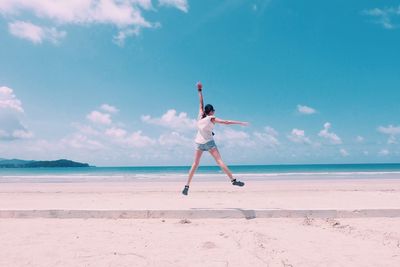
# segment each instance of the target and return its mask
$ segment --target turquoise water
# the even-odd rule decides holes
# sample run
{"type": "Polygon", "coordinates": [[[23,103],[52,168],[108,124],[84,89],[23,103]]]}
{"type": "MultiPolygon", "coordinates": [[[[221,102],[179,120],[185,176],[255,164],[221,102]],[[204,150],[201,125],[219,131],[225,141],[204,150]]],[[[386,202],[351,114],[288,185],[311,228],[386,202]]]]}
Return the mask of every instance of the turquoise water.
{"type": "MultiPolygon", "coordinates": [[[[166,174],[179,173],[181,174],[189,172],[190,166],[147,166],[145,167],[99,167],[77,168],[9,168],[0,169],[0,177],[6,175],[78,175],[107,175],[130,174],[166,174]]],[[[269,174],[274,173],[302,173],[335,172],[400,172],[400,163],[396,164],[321,164],[299,165],[246,165],[228,166],[235,173],[265,173],[269,174]]],[[[197,173],[220,173],[221,171],[218,166],[199,166],[197,173]]]]}
{"type": "MultiPolygon", "coordinates": [[[[77,168],[24,168],[0,169],[0,182],[65,182],[118,181],[149,180],[184,180],[190,168],[189,166],[160,166],[156,167],[99,167],[77,168]]],[[[400,164],[316,164],[314,165],[252,165],[230,166],[231,171],[237,176],[258,180],[269,179],[338,179],[371,178],[375,179],[386,178],[400,178],[400,164]]],[[[224,175],[218,166],[200,166],[195,176],[201,177],[204,180],[208,180],[220,179],[224,175]]]]}

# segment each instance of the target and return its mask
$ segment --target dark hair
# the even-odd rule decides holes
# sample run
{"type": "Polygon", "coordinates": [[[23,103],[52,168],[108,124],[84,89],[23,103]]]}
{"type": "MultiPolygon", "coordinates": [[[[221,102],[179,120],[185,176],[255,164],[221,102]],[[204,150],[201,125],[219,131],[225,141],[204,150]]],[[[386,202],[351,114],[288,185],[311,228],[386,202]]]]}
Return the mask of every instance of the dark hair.
{"type": "Polygon", "coordinates": [[[202,118],[205,118],[210,112],[215,111],[212,105],[211,104],[207,104],[204,109],[204,114],[203,112],[202,118]]]}

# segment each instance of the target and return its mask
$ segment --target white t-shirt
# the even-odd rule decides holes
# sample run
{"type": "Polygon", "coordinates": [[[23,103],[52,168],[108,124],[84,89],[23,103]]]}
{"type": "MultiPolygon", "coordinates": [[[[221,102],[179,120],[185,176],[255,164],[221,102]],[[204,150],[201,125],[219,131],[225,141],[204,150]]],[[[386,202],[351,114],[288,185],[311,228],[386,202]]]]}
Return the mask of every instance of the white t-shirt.
{"type": "Polygon", "coordinates": [[[196,136],[195,141],[198,144],[204,144],[208,142],[213,140],[213,136],[212,134],[214,126],[214,123],[210,120],[216,117],[214,116],[206,116],[205,118],[201,118],[201,117],[198,119],[197,124],[198,131],[196,136]]]}

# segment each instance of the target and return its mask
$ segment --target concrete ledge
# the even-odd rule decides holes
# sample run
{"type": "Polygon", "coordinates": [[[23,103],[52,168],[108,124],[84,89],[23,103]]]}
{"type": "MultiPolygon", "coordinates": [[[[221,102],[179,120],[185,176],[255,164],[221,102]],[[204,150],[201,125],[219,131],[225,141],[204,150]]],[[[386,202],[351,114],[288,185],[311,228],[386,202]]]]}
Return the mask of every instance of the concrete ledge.
{"type": "Polygon", "coordinates": [[[400,209],[371,209],[349,210],[256,210],[234,209],[191,209],[189,210],[0,210],[0,218],[16,218],[20,219],[27,218],[57,218],[61,219],[78,218],[86,219],[90,218],[113,219],[145,219],[172,218],[179,219],[183,218],[198,219],[212,219],[235,218],[244,218],[248,219],[259,218],[303,218],[307,217],[312,218],[356,218],[379,217],[400,217],[400,209]]]}

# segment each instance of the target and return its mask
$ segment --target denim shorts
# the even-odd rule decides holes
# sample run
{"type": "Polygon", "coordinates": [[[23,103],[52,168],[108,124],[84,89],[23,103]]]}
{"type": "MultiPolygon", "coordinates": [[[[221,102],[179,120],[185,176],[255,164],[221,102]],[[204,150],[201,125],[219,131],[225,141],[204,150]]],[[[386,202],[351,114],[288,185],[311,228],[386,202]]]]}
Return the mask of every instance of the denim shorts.
{"type": "Polygon", "coordinates": [[[214,141],[214,140],[212,140],[204,144],[200,144],[196,143],[196,149],[199,150],[204,151],[208,151],[214,148],[218,148],[217,147],[214,141]]]}

